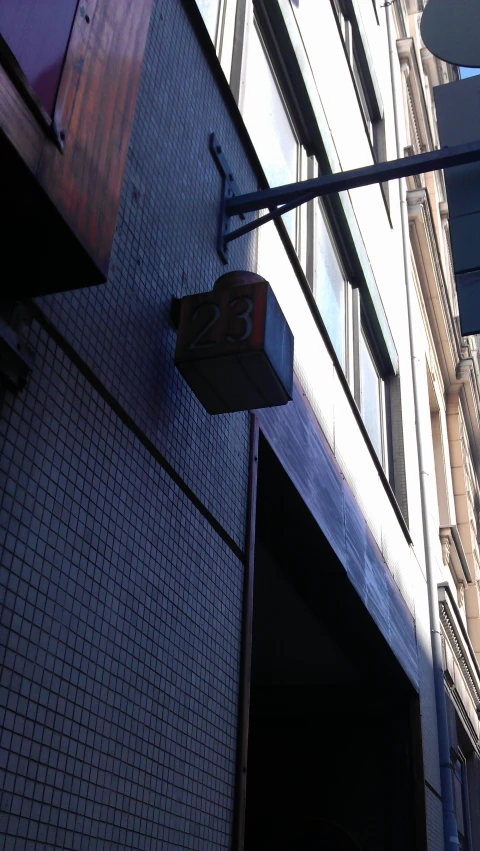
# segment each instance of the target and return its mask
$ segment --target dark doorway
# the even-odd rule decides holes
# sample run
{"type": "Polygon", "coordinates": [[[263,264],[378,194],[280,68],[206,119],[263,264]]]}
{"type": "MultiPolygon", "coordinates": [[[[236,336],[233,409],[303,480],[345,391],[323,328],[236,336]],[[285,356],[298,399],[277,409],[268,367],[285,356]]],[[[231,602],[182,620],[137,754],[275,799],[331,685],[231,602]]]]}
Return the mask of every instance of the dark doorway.
{"type": "Polygon", "coordinates": [[[418,715],[415,692],[347,577],[345,571],[265,440],[260,438],[254,588],[251,688],[246,805],[245,851],[378,851],[387,849],[420,849],[418,811],[423,795],[415,763],[418,757],[411,717],[418,715]]]}

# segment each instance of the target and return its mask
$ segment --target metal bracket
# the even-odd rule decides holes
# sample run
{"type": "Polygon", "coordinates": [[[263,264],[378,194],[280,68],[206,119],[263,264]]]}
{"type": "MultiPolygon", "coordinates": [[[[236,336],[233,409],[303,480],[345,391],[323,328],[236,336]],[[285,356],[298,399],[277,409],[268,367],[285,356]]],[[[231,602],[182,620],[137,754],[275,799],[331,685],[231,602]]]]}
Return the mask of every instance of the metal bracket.
{"type": "MultiPolygon", "coordinates": [[[[227,264],[228,241],[226,237],[228,233],[228,225],[230,216],[227,213],[227,201],[237,195],[241,194],[233,176],[232,172],[223,152],[222,147],[214,133],[210,133],[209,144],[210,150],[222,177],[222,189],[217,238],[217,250],[223,262],[227,264]]],[[[245,219],[244,213],[239,213],[241,220],[245,219]]]]}
{"type": "Polygon", "coordinates": [[[226,264],[228,243],[301,205],[318,197],[369,185],[480,161],[480,141],[454,146],[384,162],[377,162],[372,165],[348,171],[329,174],[316,178],[246,194],[240,194],[216,136],[212,134],[210,138],[210,148],[223,178],[217,246],[220,255],[226,264]],[[271,211],[234,230],[229,232],[229,220],[234,214],[244,218],[246,213],[266,209],[271,211]]]}

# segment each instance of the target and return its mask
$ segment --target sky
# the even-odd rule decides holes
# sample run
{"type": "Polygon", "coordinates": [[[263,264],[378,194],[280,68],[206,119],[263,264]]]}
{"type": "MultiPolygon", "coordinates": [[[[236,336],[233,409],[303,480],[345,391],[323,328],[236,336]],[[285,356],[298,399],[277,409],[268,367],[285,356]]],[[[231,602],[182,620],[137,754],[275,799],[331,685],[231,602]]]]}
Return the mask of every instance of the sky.
{"type": "Polygon", "coordinates": [[[464,79],[471,76],[480,74],[480,68],[470,68],[460,67],[460,75],[462,79],[464,79]]]}

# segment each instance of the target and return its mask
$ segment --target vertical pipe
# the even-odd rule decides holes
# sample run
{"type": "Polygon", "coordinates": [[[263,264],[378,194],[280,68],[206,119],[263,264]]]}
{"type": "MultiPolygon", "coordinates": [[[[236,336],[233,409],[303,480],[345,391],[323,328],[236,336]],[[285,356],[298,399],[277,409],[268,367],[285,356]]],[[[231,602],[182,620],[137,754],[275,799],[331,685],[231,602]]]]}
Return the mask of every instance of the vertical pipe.
{"type": "MultiPolygon", "coordinates": [[[[433,528],[430,513],[428,509],[427,473],[425,468],[420,421],[420,403],[419,378],[421,368],[421,351],[419,354],[413,326],[413,306],[415,302],[415,294],[410,265],[410,248],[405,179],[399,179],[399,186],[404,264],[414,404],[416,437],[420,483],[420,489],[430,626],[434,681],[441,784],[442,806],[445,851],[458,851],[458,832],[454,806],[453,789],[453,768],[451,763],[446,696],[445,691],[437,584],[435,578],[434,546],[438,541],[438,529],[433,528]]],[[[392,34],[392,23],[391,2],[386,2],[385,6],[393,101],[397,156],[402,157],[399,119],[400,115],[399,96],[395,74],[395,45],[392,34]]]]}
{"type": "Polygon", "coordinates": [[[254,564],[258,464],[259,434],[258,420],[255,415],[251,415],[250,457],[247,512],[245,573],[242,623],[239,713],[237,739],[237,770],[235,794],[235,807],[233,837],[233,851],[244,851],[247,772],[248,738],[249,729],[250,685],[252,646],[254,564]]]}

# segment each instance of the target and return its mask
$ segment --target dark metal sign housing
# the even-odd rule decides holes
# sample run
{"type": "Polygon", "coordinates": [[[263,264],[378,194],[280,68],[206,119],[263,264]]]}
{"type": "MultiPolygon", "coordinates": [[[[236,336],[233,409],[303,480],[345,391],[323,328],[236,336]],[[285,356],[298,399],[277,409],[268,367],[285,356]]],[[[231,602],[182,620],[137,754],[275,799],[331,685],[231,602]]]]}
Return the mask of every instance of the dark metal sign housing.
{"type": "Polygon", "coordinates": [[[237,271],[225,274],[218,279],[212,291],[188,296],[180,300],[179,323],[175,361],[176,366],[208,413],[215,414],[283,405],[292,399],[293,385],[293,336],[269,283],[260,276],[250,272],[237,271]]]}

